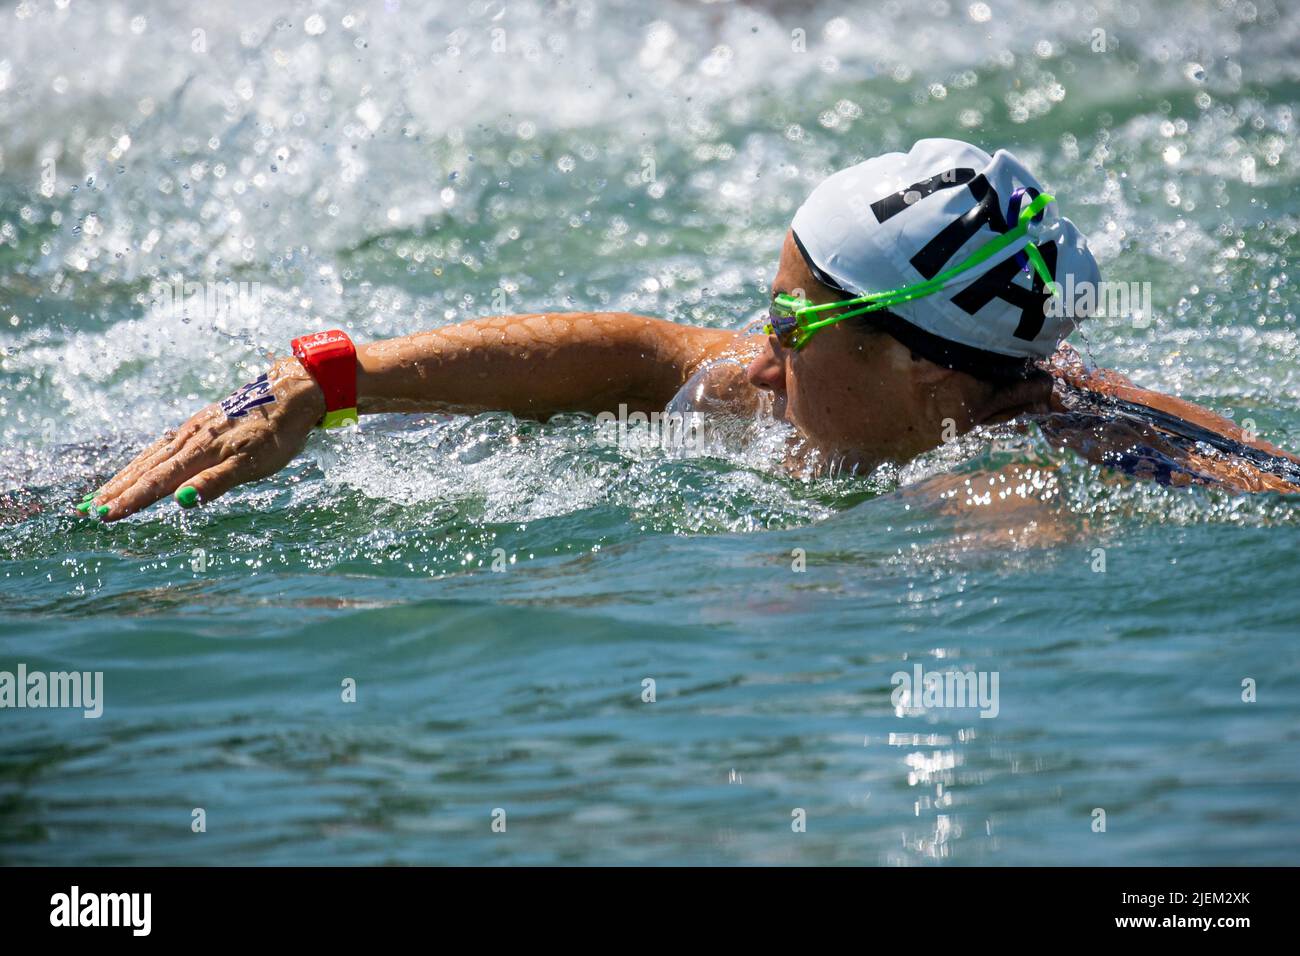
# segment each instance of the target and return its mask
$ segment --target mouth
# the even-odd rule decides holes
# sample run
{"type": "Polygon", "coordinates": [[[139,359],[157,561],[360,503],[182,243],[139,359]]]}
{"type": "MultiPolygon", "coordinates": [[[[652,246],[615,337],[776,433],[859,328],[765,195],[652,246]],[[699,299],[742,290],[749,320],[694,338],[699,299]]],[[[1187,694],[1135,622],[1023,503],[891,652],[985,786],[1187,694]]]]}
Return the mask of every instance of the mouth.
{"type": "Polygon", "coordinates": [[[787,407],[788,403],[786,394],[783,392],[779,394],[773,394],[770,398],[770,414],[774,420],[790,423],[787,413],[787,407]]]}

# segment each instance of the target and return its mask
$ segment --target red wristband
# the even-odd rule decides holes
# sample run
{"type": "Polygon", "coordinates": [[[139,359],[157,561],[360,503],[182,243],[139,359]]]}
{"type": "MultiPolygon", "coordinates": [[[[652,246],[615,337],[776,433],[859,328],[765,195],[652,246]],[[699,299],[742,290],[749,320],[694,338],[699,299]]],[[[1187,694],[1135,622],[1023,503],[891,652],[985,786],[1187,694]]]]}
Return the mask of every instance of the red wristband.
{"type": "Polygon", "coordinates": [[[296,338],[290,343],[293,353],[321,388],[325,398],[326,413],[319,425],[325,429],[357,423],[357,363],[355,346],[345,332],[338,330],[328,330],[296,338]]]}

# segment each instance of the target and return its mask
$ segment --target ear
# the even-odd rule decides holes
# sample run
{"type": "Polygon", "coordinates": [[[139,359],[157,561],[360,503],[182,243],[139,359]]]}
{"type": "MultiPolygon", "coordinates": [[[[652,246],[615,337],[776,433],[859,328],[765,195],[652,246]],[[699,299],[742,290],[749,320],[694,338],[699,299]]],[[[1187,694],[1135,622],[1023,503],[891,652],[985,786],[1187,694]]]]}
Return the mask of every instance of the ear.
{"type": "Polygon", "coordinates": [[[951,416],[960,421],[969,416],[981,407],[983,385],[966,373],[946,368],[909,351],[911,378],[919,407],[928,408],[937,415],[951,416]],[[962,415],[953,415],[954,409],[962,409],[962,415]]]}
{"type": "Polygon", "coordinates": [[[965,373],[946,368],[914,353],[910,353],[912,364],[912,376],[914,380],[925,387],[937,389],[947,387],[965,377],[965,373]]]}

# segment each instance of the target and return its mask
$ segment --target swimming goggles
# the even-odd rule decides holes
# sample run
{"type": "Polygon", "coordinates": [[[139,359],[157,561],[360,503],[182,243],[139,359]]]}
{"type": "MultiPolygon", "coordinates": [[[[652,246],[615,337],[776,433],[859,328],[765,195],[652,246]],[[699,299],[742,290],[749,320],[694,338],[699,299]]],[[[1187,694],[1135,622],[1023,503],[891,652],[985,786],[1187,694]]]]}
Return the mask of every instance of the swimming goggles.
{"type": "MultiPolygon", "coordinates": [[[[965,260],[925,281],[893,290],[866,294],[855,298],[820,304],[786,293],[774,297],[763,332],[777,337],[783,348],[799,350],[821,329],[855,316],[888,309],[942,291],[961,274],[985,262],[1027,235],[1031,223],[1055,197],[1044,193],[1038,195],[1020,211],[1016,226],[980,247],[965,260]],[[819,317],[821,313],[853,307],[860,306],[830,317],[819,317]]],[[[1022,250],[1052,295],[1058,294],[1058,286],[1035,244],[1029,241],[1022,250]]]]}

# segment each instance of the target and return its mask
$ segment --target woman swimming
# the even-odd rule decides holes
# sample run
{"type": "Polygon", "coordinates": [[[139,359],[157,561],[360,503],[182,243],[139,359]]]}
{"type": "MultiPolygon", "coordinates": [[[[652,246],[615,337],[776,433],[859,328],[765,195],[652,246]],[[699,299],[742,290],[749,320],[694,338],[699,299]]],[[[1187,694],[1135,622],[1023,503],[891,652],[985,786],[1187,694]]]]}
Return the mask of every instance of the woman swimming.
{"type": "Polygon", "coordinates": [[[171,494],[184,508],[215,499],[236,485],[271,475],[294,459],[314,427],[346,424],[373,412],[505,412],[543,418],[560,412],[659,411],[704,368],[731,380],[712,383],[740,411],[769,396],[773,415],[789,424],[818,461],[862,472],[885,462],[905,462],[974,427],[1034,418],[1049,437],[1100,465],[1172,485],[1211,484],[1239,491],[1300,492],[1300,460],[1215,414],[1185,401],[1139,388],[1115,372],[1089,368],[1064,340],[1095,303],[1101,275],[1084,238],[1014,155],[934,138],[841,171],[819,185],[797,211],[781,251],[765,335],[688,326],[629,313],[552,313],[490,317],[357,347],[339,330],[295,339],[294,357],[277,360],[265,374],[156,441],[77,508],[115,522],[171,494]]]}

